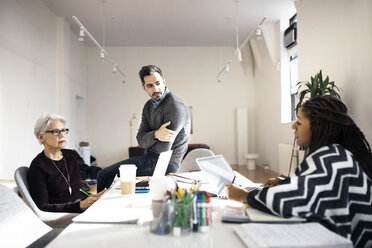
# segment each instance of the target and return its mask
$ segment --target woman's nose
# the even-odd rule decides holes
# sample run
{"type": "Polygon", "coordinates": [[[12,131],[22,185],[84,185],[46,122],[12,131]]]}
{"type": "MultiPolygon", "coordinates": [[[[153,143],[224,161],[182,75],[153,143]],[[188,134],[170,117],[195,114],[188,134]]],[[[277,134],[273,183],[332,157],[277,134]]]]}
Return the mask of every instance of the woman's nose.
{"type": "Polygon", "coordinates": [[[293,122],[291,127],[293,127],[291,128],[295,130],[296,128],[296,124],[297,123],[293,122]]]}

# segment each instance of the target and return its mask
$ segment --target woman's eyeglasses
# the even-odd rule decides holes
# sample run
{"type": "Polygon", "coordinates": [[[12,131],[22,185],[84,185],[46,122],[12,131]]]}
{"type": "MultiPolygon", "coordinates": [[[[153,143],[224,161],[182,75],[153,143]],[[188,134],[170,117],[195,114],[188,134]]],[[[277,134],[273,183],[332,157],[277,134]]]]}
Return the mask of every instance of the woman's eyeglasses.
{"type": "Polygon", "coordinates": [[[50,133],[55,136],[59,136],[62,132],[65,136],[66,135],[69,133],[69,129],[67,128],[65,129],[60,129],[62,130],[57,129],[48,131],[45,131],[45,133],[50,133]]]}

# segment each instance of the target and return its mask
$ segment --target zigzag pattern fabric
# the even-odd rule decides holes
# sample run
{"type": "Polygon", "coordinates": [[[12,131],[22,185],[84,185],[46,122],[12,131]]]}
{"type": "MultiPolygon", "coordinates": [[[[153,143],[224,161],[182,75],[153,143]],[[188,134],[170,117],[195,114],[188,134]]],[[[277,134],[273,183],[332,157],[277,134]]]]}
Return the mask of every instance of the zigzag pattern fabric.
{"type": "Polygon", "coordinates": [[[248,204],[255,208],[284,217],[290,217],[294,216],[306,218],[309,221],[319,222],[329,229],[339,234],[352,240],[354,247],[372,247],[372,181],[364,172],[357,161],[354,159],[353,154],[340,145],[335,144],[322,147],[308,156],[306,158],[296,170],[296,176],[284,180],[280,185],[273,187],[265,187],[260,190],[253,191],[248,194],[248,204]]]}

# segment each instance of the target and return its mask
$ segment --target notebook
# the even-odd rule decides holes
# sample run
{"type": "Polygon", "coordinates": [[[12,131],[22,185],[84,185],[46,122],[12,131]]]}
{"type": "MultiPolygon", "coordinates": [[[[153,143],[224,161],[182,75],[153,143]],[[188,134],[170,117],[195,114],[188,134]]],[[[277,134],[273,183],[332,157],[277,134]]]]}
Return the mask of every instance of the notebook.
{"type": "MultiPolygon", "coordinates": [[[[171,150],[164,152],[160,153],[155,169],[151,178],[155,178],[164,176],[166,173],[173,150],[171,150]]],[[[136,190],[140,190],[149,189],[149,181],[147,178],[146,180],[142,180],[136,183],[136,190]]]]}
{"type": "Polygon", "coordinates": [[[196,161],[200,168],[206,175],[208,179],[209,183],[214,185],[216,189],[216,192],[211,192],[216,194],[223,197],[226,196],[225,188],[226,184],[234,184],[244,188],[249,191],[259,188],[259,184],[254,183],[248,179],[233,171],[230,165],[223,155],[217,155],[213,156],[200,158],[197,158],[196,161]]]}

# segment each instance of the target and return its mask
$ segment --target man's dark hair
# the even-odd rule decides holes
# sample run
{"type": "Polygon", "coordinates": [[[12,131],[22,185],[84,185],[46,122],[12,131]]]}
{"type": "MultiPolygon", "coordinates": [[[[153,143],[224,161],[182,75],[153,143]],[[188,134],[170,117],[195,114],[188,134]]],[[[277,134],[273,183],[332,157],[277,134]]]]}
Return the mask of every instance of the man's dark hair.
{"type": "Polygon", "coordinates": [[[342,145],[353,154],[356,159],[360,164],[367,175],[372,179],[372,158],[370,146],[363,133],[349,115],[347,108],[340,100],[327,94],[326,96],[319,96],[305,102],[302,106],[302,110],[304,114],[310,121],[311,136],[311,140],[309,148],[309,154],[323,146],[335,143],[342,145]]]}
{"type": "Polygon", "coordinates": [[[160,76],[162,76],[162,72],[160,68],[154,65],[146,65],[148,66],[143,66],[139,72],[140,80],[141,78],[142,85],[144,85],[144,77],[147,76],[152,75],[156,72],[159,73],[160,76]]]}

